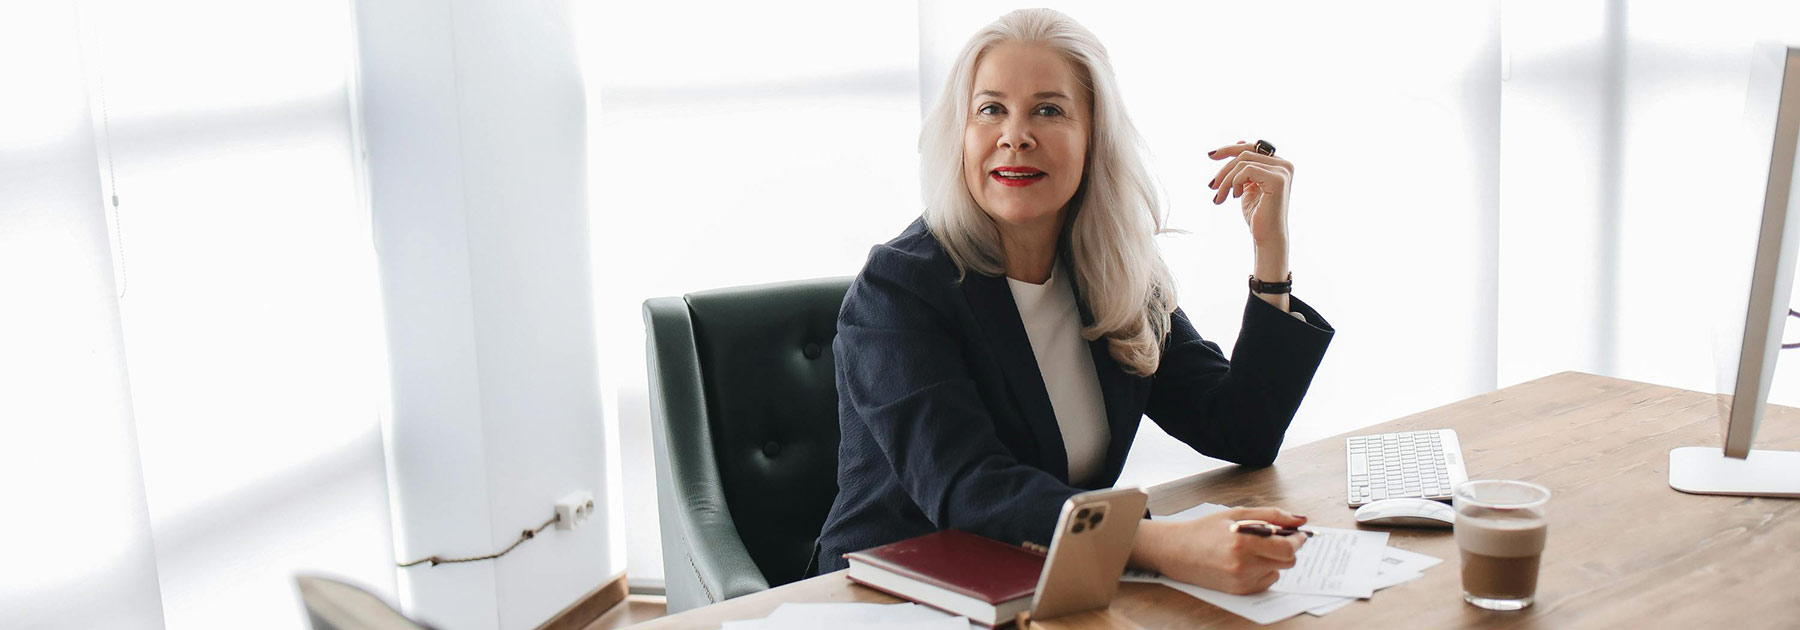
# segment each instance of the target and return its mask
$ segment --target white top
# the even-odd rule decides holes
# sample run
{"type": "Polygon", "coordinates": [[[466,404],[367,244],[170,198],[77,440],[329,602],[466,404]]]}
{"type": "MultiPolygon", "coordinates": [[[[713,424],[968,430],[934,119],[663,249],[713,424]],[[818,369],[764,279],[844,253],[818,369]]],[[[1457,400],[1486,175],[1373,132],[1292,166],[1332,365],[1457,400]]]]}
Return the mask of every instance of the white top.
{"type": "Polygon", "coordinates": [[[1058,262],[1045,284],[1037,285],[1008,278],[1008,283],[1025,328],[1060,429],[1068,459],[1069,480],[1078,485],[1089,481],[1103,467],[1110,438],[1102,394],[1089,343],[1080,336],[1081,321],[1072,289],[1066,281],[1058,281],[1066,274],[1058,262]]]}

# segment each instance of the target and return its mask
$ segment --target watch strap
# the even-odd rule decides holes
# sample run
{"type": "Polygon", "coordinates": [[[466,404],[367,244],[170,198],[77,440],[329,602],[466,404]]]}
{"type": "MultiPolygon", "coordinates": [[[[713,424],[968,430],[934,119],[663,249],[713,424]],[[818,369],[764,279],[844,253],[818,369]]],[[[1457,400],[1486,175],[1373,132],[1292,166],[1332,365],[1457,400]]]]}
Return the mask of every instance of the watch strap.
{"type": "Polygon", "coordinates": [[[1249,276],[1249,288],[1253,293],[1264,294],[1284,294],[1291,293],[1292,289],[1292,273],[1290,272],[1284,280],[1280,282],[1266,282],[1258,280],[1253,274],[1249,276]]]}

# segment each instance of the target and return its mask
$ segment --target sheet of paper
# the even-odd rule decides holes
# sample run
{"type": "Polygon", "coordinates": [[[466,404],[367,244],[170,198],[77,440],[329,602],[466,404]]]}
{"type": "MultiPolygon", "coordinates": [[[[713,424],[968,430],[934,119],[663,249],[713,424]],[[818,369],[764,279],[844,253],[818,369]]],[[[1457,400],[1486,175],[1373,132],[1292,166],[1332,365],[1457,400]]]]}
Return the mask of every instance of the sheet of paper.
{"type": "MultiPolygon", "coordinates": [[[[1335,598],[1335,601],[1316,607],[1306,610],[1308,614],[1321,617],[1336,611],[1355,602],[1359,598],[1335,598]]],[[[732,630],[728,628],[726,630],[732,630]]]]}
{"type": "Polygon", "coordinates": [[[1303,595],[1268,591],[1250,595],[1235,595],[1176,581],[1152,572],[1137,570],[1127,570],[1121,581],[1156,583],[1165,585],[1259,624],[1271,624],[1299,614],[1309,609],[1334,602],[1338,598],[1333,596],[1303,595]]]}
{"type": "Polygon", "coordinates": [[[1413,572],[1394,571],[1396,572],[1385,572],[1378,575],[1375,585],[1377,591],[1418,579],[1423,577],[1423,573],[1413,572]]]}
{"type": "Polygon", "coordinates": [[[723,630],[967,630],[975,626],[962,617],[949,615],[926,606],[910,603],[891,604],[847,603],[784,603],[766,618],[753,620],[729,621],[721,625],[723,630]]]}
{"type": "MultiPolygon", "coordinates": [[[[1128,570],[1121,581],[1161,583],[1260,624],[1274,623],[1304,612],[1322,616],[1362,598],[1371,597],[1374,591],[1423,577],[1421,571],[1443,561],[1435,557],[1387,546],[1388,533],[1326,528],[1307,528],[1317,534],[1301,549],[1298,566],[1283,573],[1277,584],[1285,589],[1249,595],[1234,595],[1179,582],[1150,572],[1128,570]],[[1344,563],[1338,576],[1332,575],[1336,563],[1344,563]],[[1305,563],[1309,556],[1317,556],[1311,568],[1305,563]],[[1336,542],[1314,546],[1328,537],[1336,542]],[[1304,592],[1314,588],[1325,592],[1304,592]]],[[[1157,519],[1179,522],[1204,517],[1230,508],[1221,504],[1203,503],[1190,509],[1157,519]]]]}
{"type": "Polygon", "coordinates": [[[1443,560],[1432,556],[1390,546],[1384,549],[1380,570],[1384,573],[1392,571],[1409,572],[1417,573],[1443,562],[1443,560]]]}
{"type": "MultiPolygon", "coordinates": [[[[1421,578],[1424,574],[1415,572],[1387,572],[1378,576],[1375,587],[1377,591],[1393,586],[1421,578]]],[[[1308,609],[1307,612],[1316,616],[1321,616],[1337,610],[1359,599],[1346,597],[1331,603],[1308,609]]]]}
{"type": "Polygon", "coordinates": [[[914,603],[907,602],[894,604],[850,603],[784,603],[767,617],[768,621],[789,623],[810,622],[816,621],[830,623],[893,622],[930,621],[954,617],[930,607],[914,603]]]}
{"type": "Polygon", "coordinates": [[[1296,555],[1296,566],[1282,571],[1280,579],[1270,587],[1271,591],[1300,594],[1366,598],[1372,595],[1376,578],[1386,545],[1389,533],[1330,528],[1307,528],[1314,533],[1296,555]]]}
{"type": "MultiPolygon", "coordinates": [[[[1384,554],[1374,587],[1376,591],[1421,578],[1423,570],[1441,563],[1442,559],[1389,546],[1384,549],[1384,554]]],[[[1310,609],[1307,612],[1316,616],[1323,616],[1342,608],[1357,598],[1342,598],[1338,601],[1310,609]]]]}

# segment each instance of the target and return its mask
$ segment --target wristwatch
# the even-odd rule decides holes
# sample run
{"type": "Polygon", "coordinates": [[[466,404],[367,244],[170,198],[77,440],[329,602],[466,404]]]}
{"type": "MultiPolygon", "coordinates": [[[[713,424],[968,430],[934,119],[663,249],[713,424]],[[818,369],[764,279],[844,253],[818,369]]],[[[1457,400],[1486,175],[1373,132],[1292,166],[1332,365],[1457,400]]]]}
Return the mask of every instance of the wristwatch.
{"type": "Polygon", "coordinates": [[[1266,282],[1258,280],[1252,273],[1249,277],[1249,288],[1253,293],[1264,294],[1282,294],[1291,293],[1292,287],[1292,273],[1289,272],[1285,280],[1281,282],[1266,282]]]}

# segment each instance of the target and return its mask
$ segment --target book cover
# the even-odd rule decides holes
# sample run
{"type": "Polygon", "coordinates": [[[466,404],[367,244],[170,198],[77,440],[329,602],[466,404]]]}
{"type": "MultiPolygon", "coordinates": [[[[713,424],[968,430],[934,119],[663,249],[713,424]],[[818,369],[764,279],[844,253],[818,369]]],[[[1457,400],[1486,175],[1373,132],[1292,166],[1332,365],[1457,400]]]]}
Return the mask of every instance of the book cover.
{"type": "Polygon", "coordinates": [[[844,555],[851,562],[861,562],[896,575],[977,599],[996,606],[1031,595],[1035,589],[1045,561],[1043,554],[958,530],[946,530],[844,555]]]}

